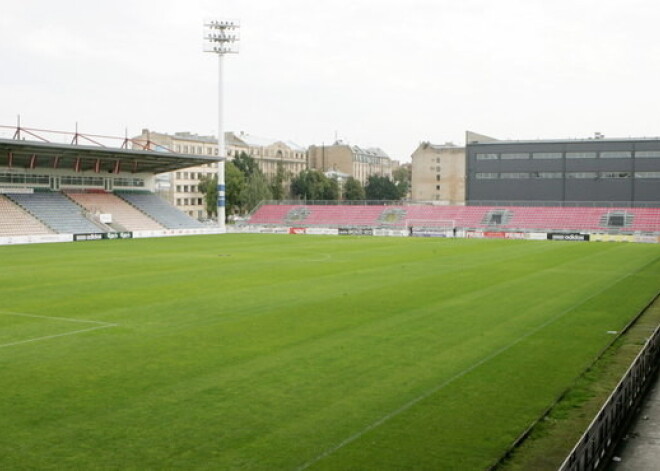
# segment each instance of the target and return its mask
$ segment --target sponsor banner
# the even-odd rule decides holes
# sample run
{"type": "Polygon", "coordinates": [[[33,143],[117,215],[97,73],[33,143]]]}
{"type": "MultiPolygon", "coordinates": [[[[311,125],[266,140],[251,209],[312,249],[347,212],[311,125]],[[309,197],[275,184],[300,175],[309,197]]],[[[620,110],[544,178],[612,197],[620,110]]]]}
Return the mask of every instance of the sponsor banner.
{"type": "Polygon", "coordinates": [[[306,234],[311,235],[338,235],[338,229],[328,228],[307,228],[306,230],[306,234]]]}
{"type": "Polygon", "coordinates": [[[574,241],[590,241],[590,234],[572,233],[547,233],[547,240],[574,241]]]}
{"type": "Polygon", "coordinates": [[[372,228],[338,228],[338,235],[354,235],[371,236],[375,234],[372,228]]]}
{"type": "Polygon", "coordinates": [[[112,222],[112,214],[102,213],[103,214],[99,214],[99,221],[104,224],[111,224],[112,222]]]}
{"type": "Polygon", "coordinates": [[[210,228],[190,229],[175,229],[155,230],[137,231],[133,231],[133,238],[146,238],[167,237],[174,236],[197,235],[205,235],[226,233],[217,227],[208,227],[210,228]]]}
{"type": "Polygon", "coordinates": [[[289,234],[304,234],[306,233],[306,229],[304,228],[295,228],[291,227],[293,228],[289,228],[289,234]]]}
{"type": "Polygon", "coordinates": [[[633,238],[634,242],[645,243],[660,243],[660,237],[655,236],[641,235],[634,235],[633,238]]]}
{"type": "Polygon", "coordinates": [[[508,232],[506,233],[505,234],[505,238],[510,239],[525,239],[529,238],[527,233],[519,232],[508,232]]]}
{"type": "Polygon", "coordinates": [[[436,228],[412,227],[410,231],[409,235],[415,237],[449,237],[449,234],[453,232],[436,228]]]}
{"type": "Polygon", "coordinates": [[[504,232],[494,232],[486,231],[488,232],[484,232],[483,235],[486,238],[504,238],[506,237],[506,233],[504,232]]]}
{"type": "Polygon", "coordinates": [[[528,239],[533,240],[548,240],[547,233],[528,233],[527,236],[528,239]]]}
{"type": "Polygon", "coordinates": [[[82,233],[78,234],[73,234],[73,240],[76,241],[83,241],[100,240],[104,239],[104,233],[82,233]]]}
{"type": "Polygon", "coordinates": [[[407,231],[403,230],[385,229],[374,229],[373,235],[376,236],[385,236],[400,237],[404,237],[409,235],[407,231]]]}
{"type": "Polygon", "coordinates": [[[484,238],[484,236],[483,232],[477,231],[465,231],[465,237],[468,238],[484,238]]]}
{"type": "Polygon", "coordinates": [[[132,239],[133,237],[133,232],[129,232],[125,231],[127,232],[112,232],[104,234],[106,240],[107,239],[132,239]]]}
{"type": "Polygon", "coordinates": [[[259,228],[259,233],[266,234],[288,234],[289,232],[289,228],[287,227],[266,227],[262,228],[259,228]]]}
{"type": "Polygon", "coordinates": [[[0,237],[0,245],[16,245],[23,244],[46,243],[71,242],[73,239],[71,234],[48,234],[46,235],[34,235],[14,236],[0,237]]]}
{"type": "Polygon", "coordinates": [[[612,234],[592,234],[590,239],[591,241],[608,242],[634,242],[634,236],[630,235],[612,234]]]}
{"type": "Polygon", "coordinates": [[[98,240],[121,239],[128,239],[133,238],[133,232],[111,232],[109,233],[87,233],[73,234],[73,241],[85,241],[98,240]]]}

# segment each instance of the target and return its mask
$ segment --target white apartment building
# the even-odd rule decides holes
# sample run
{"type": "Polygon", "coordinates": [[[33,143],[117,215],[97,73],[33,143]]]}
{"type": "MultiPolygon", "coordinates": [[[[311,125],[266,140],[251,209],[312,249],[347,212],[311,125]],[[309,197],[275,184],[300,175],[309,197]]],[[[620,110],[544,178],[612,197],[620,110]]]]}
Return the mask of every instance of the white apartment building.
{"type": "MultiPolygon", "coordinates": [[[[292,142],[259,137],[243,133],[226,132],[225,139],[227,158],[231,160],[243,152],[254,158],[260,169],[269,180],[275,176],[278,163],[282,164],[290,179],[307,167],[307,153],[304,148],[292,142]]],[[[165,195],[172,204],[192,217],[203,219],[207,217],[204,198],[198,187],[199,181],[205,176],[212,177],[217,171],[217,162],[185,169],[170,173],[167,178],[161,178],[161,195],[165,195]],[[164,182],[169,179],[169,186],[164,182]]],[[[216,136],[204,136],[186,132],[178,132],[171,134],[154,132],[143,128],[141,135],[132,139],[143,144],[148,143],[151,148],[156,149],[161,146],[183,154],[218,156],[216,136]]]]}

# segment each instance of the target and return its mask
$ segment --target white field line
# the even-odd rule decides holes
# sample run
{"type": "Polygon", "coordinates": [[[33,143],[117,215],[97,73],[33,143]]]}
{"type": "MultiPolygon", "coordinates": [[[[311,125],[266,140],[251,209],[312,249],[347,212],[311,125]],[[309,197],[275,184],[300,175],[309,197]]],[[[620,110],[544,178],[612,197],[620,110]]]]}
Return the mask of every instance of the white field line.
{"type": "Polygon", "coordinates": [[[336,452],[347,445],[357,440],[372,430],[443,389],[447,386],[486,363],[512,348],[524,340],[537,333],[587,302],[601,294],[632,274],[633,270],[616,279],[597,292],[585,299],[581,300],[508,344],[496,350],[465,369],[455,374],[443,382],[409,401],[398,408],[388,413],[336,445],[330,448],[298,467],[295,471],[302,471],[307,469],[311,466],[336,452]]]}
{"type": "Polygon", "coordinates": [[[59,334],[35,338],[4,344],[0,344],[0,348],[8,347],[22,344],[34,342],[56,338],[61,337],[73,335],[85,332],[88,332],[101,329],[114,327],[118,324],[108,324],[79,330],[66,332],[59,334]]]}
{"type": "Polygon", "coordinates": [[[0,348],[8,347],[28,343],[72,335],[107,328],[119,326],[119,324],[97,321],[80,319],[59,317],[6,311],[0,311],[0,315],[15,316],[34,318],[70,322],[78,323],[95,324],[95,326],[84,329],[75,330],[57,334],[8,343],[4,344],[0,344],[0,348]]]}
{"type": "Polygon", "coordinates": [[[319,256],[321,258],[307,259],[300,259],[300,261],[307,262],[326,262],[332,259],[332,258],[331,254],[327,253],[317,252],[319,253],[314,253],[315,256],[319,256]]]}
{"type": "Polygon", "coordinates": [[[106,322],[97,321],[81,319],[61,317],[49,316],[33,314],[23,313],[8,311],[4,311],[0,310],[0,314],[3,315],[15,316],[35,318],[62,321],[70,322],[85,323],[96,324],[106,326],[115,326],[118,324],[114,324],[106,322]]]}

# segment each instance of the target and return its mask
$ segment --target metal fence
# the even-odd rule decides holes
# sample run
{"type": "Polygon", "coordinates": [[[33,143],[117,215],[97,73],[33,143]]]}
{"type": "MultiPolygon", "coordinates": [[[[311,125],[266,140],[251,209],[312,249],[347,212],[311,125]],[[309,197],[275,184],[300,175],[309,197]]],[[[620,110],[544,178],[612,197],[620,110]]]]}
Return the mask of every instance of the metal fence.
{"type": "Polygon", "coordinates": [[[660,355],[660,326],[658,326],[646,343],[624,376],[588,428],[560,467],[558,471],[587,471],[603,469],[608,463],[619,441],[656,372],[660,355]]]}

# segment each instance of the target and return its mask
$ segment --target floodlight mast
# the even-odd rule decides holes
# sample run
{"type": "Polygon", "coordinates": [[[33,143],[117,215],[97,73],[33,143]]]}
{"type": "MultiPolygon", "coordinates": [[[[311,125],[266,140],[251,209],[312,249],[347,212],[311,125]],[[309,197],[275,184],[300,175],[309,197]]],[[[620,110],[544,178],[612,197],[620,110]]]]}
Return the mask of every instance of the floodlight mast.
{"type": "Polygon", "coordinates": [[[215,20],[204,20],[204,52],[210,52],[218,55],[218,156],[221,160],[218,163],[217,176],[218,180],[217,187],[218,196],[217,201],[217,211],[218,225],[222,233],[226,231],[225,222],[226,212],[225,189],[225,166],[226,152],[223,116],[223,56],[228,53],[238,53],[238,47],[240,22],[233,20],[215,20]]]}

